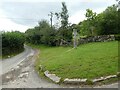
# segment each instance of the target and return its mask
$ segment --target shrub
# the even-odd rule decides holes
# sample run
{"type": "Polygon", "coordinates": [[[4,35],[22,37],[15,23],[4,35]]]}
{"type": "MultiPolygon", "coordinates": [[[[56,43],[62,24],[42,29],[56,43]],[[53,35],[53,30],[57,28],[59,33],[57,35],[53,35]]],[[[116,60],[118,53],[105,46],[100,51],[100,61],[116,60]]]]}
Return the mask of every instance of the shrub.
{"type": "Polygon", "coordinates": [[[120,41],[120,35],[115,35],[115,40],[116,40],[120,41]]]}
{"type": "Polygon", "coordinates": [[[3,55],[8,55],[13,53],[17,53],[24,50],[24,46],[25,38],[23,34],[17,31],[13,31],[15,32],[3,32],[2,35],[2,55],[5,56],[3,55]]]}

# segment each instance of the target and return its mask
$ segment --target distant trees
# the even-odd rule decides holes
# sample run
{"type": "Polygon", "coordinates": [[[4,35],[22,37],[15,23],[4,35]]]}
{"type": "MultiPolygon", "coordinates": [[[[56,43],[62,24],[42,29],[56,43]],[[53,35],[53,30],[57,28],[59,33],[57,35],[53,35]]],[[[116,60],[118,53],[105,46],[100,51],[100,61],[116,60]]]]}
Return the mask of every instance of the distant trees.
{"type": "Polygon", "coordinates": [[[56,40],[55,42],[56,31],[54,27],[51,28],[51,27],[47,21],[45,20],[41,20],[39,23],[39,25],[31,29],[28,29],[25,33],[26,37],[26,41],[30,43],[37,44],[43,44],[48,45],[55,46],[55,44],[56,40]]]}
{"type": "Polygon", "coordinates": [[[93,13],[93,11],[89,9],[85,10],[87,11],[86,14],[87,22],[89,27],[89,31],[91,36],[94,35],[95,35],[95,25],[96,13],[93,13]]]}
{"type": "Polygon", "coordinates": [[[69,24],[68,20],[69,16],[66,4],[64,3],[66,2],[62,2],[62,11],[58,13],[56,13],[57,18],[61,21],[61,25],[59,29],[58,28],[58,33],[57,34],[59,39],[67,42],[70,42],[72,38],[72,28],[71,30],[69,24]]]}
{"type": "Polygon", "coordinates": [[[118,31],[118,25],[120,25],[120,23],[117,22],[119,22],[118,17],[118,15],[117,6],[115,5],[112,6],[107,8],[103,13],[103,17],[104,21],[102,23],[102,28],[103,26],[102,30],[103,29],[101,33],[102,34],[118,34],[119,29],[118,31]]]}
{"type": "Polygon", "coordinates": [[[52,46],[58,46],[63,44],[64,46],[65,44],[67,45],[71,43],[72,41],[72,35],[73,29],[77,29],[77,31],[80,35],[81,36],[89,36],[100,35],[104,35],[115,34],[116,36],[116,40],[120,40],[120,8],[118,11],[118,7],[117,5],[113,5],[106,8],[102,13],[98,14],[89,9],[86,10],[86,15],[85,13],[86,19],[81,22],[77,24],[74,24],[70,25],[68,21],[69,16],[66,4],[64,3],[66,2],[62,2],[62,8],[61,12],[55,13],[55,14],[57,18],[60,22],[60,24],[57,28],[53,26],[52,26],[45,20],[41,20],[38,24],[38,25],[33,28],[28,29],[25,33],[25,34],[22,33],[17,31],[13,32],[2,32],[2,54],[4,55],[8,55],[12,53],[20,52],[20,51],[24,50],[24,43],[26,39],[26,42],[34,44],[42,44],[52,46]]]}
{"type": "Polygon", "coordinates": [[[117,9],[117,6],[115,5],[111,5],[113,6],[109,6],[106,10],[99,14],[93,13],[93,11],[89,9],[86,10],[86,16],[87,20],[83,20],[85,21],[81,22],[78,24],[80,26],[79,30],[80,28],[80,34],[83,35],[91,36],[94,35],[103,35],[116,34],[120,34],[120,30],[118,29],[120,29],[119,25],[120,27],[119,13],[120,13],[117,9]]]}
{"type": "Polygon", "coordinates": [[[2,54],[3,56],[16,53],[20,52],[24,50],[24,46],[25,38],[23,33],[16,31],[12,32],[3,32],[2,35],[2,54]]]}
{"type": "Polygon", "coordinates": [[[67,7],[65,3],[66,2],[62,2],[62,11],[54,14],[56,15],[58,20],[60,20],[61,24],[60,24],[59,28],[56,29],[53,25],[52,28],[50,27],[49,23],[45,20],[41,20],[39,23],[39,25],[31,29],[28,29],[25,33],[26,37],[26,41],[30,43],[37,44],[41,44],[53,46],[59,45],[64,42],[65,43],[71,42],[72,36],[72,30],[68,24],[68,19],[69,17],[67,7]]]}
{"type": "Polygon", "coordinates": [[[78,24],[76,24],[70,25],[68,21],[69,16],[66,4],[64,3],[66,2],[62,2],[62,8],[61,12],[58,12],[54,14],[56,15],[58,22],[59,20],[60,24],[57,28],[53,26],[51,27],[47,21],[45,20],[41,20],[38,25],[38,26],[35,27],[27,30],[25,33],[26,37],[26,41],[30,43],[37,44],[41,44],[53,46],[65,44],[67,44],[67,45],[72,42],[72,35],[73,29],[75,29],[76,28],[78,33],[82,36],[90,36],[101,35],[118,34],[120,33],[120,23],[119,16],[120,12],[118,12],[117,7],[116,5],[113,5],[107,8],[106,10],[99,14],[97,14],[91,10],[89,9],[86,10],[86,15],[85,13],[86,18],[87,19],[83,21],[78,24]]]}
{"type": "Polygon", "coordinates": [[[67,28],[68,24],[68,19],[69,17],[67,7],[65,3],[66,2],[62,2],[62,11],[60,12],[61,20],[61,28],[67,28]]]}

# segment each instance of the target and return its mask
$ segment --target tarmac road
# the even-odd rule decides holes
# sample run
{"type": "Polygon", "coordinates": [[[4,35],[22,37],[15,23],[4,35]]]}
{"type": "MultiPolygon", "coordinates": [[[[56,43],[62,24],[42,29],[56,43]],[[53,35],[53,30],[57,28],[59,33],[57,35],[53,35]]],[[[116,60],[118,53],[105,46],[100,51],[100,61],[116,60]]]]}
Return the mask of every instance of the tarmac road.
{"type": "Polygon", "coordinates": [[[16,67],[16,65],[23,61],[24,60],[31,55],[35,54],[34,53],[34,52],[30,47],[25,45],[25,47],[24,45],[25,51],[19,54],[14,57],[3,60],[1,60],[2,64],[2,74],[3,74],[9,71],[11,68],[16,67]]]}
{"type": "Polygon", "coordinates": [[[25,51],[22,53],[14,57],[8,59],[2,60],[2,71],[3,69],[2,78],[2,86],[0,86],[0,87],[5,88],[57,88],[61,87],[60,85],[52,83],[53,82],[44,79],[38,76],[38,74],[34,69],[34,64],[36,57],[37,53],[38,55],[38,50],[34,50],[31,48],[27,46],[25,46],[25,51]]]}

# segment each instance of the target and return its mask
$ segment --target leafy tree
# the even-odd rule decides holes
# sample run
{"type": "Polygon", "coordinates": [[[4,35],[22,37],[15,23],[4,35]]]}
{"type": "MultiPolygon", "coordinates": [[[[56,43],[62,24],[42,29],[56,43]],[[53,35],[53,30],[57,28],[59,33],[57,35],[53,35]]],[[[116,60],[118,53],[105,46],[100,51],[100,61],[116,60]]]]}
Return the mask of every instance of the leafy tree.
{"type": "Polygon", "coordinates": [[[68,19],[69,17],[67,7],[65,3],[66,2],[62,2],[62,10],[60,14],[61,18],[61,27],[63,28],[67,28],[68,24],[68,19]]]}
{"type": "Polygon", "coordinates": [[[88,20],[84,20],[81,24],[77,24],[79,25],[80,35],[83,36],[88,35],[86,36],[91,36],[91,33],[89,29],[90,29],[89,26],[90,26],[88,20]]]}
{"type": "Polygon", "coordinates": [[[86,14],[87,20],[85,20],[79,24],[78,24],[80,27],[80,34],[89,36],[94,35],[105,35],[112,34],[116,34],[120,33],[120,29],[119,31],[120,26],[120,22],[119,18],[120,14],[119,10],[117,10],[117,6],[115,5],[114,5],[107,7],[106,10],[99,14],[93,13],[92,10],[88,9],[85,11],[87,11],[86,14]]]}
{"type": "Polygon", "coordinates": [[[102,23],[103,27],[102,35],[103,34],[117,34],[118,32],[118,28],[117,28],[119,24],[118,21],[118,17],[117,6],[115,5],[108,7],[103,13],[104,22],[102,23]]]}
{"type": "Polygon", "coordinates": [[[55,44],[56,40],[55,42],[56,31],[54,27],[51,28],[49,24],[46,20],[41,20],[38,25],[39,26],[34,27],[33,29],[29,29],[25,32],[26,34],[26,38],[27,42],[35,44],[42,44],[55,46],[55,44]]]}
{"type": "Polygon", "coordinates": [[[57,38],[59,41],[63,40],[61,41],[65,40],[66,42],[70,42],[72,38],[72,28],[71,30],[68,24],[68,20],[69,16],[66,4],[64,3],[66,2],[62,2],[62,11],[58,13],[56,13],[54,14],[58,17],[56,18],[61,21],[61,25],[59,29],[58,28],[57,38]]]}
{"type": "Polygon", "coordinates": [[[90,34],[93,35],[95,34],[95,30],[94,32],[95,28],[95,25],[96,13],[93,13],[93,11],[89,9],[86,10],[86,15],[85,15],[88,21],[87,22],[89,26],[90,34]]]}

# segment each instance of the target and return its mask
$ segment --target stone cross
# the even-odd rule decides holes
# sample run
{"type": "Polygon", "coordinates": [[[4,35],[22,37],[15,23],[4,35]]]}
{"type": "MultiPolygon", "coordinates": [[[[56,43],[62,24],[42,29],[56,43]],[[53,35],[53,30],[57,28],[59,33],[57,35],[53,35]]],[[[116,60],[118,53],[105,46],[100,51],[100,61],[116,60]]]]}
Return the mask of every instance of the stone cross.
{"type": "Polygon", "coordinates": [[[73,29],[73,44],[74,48],[77,48],[77,30],[75,29],[73,29]]]}

